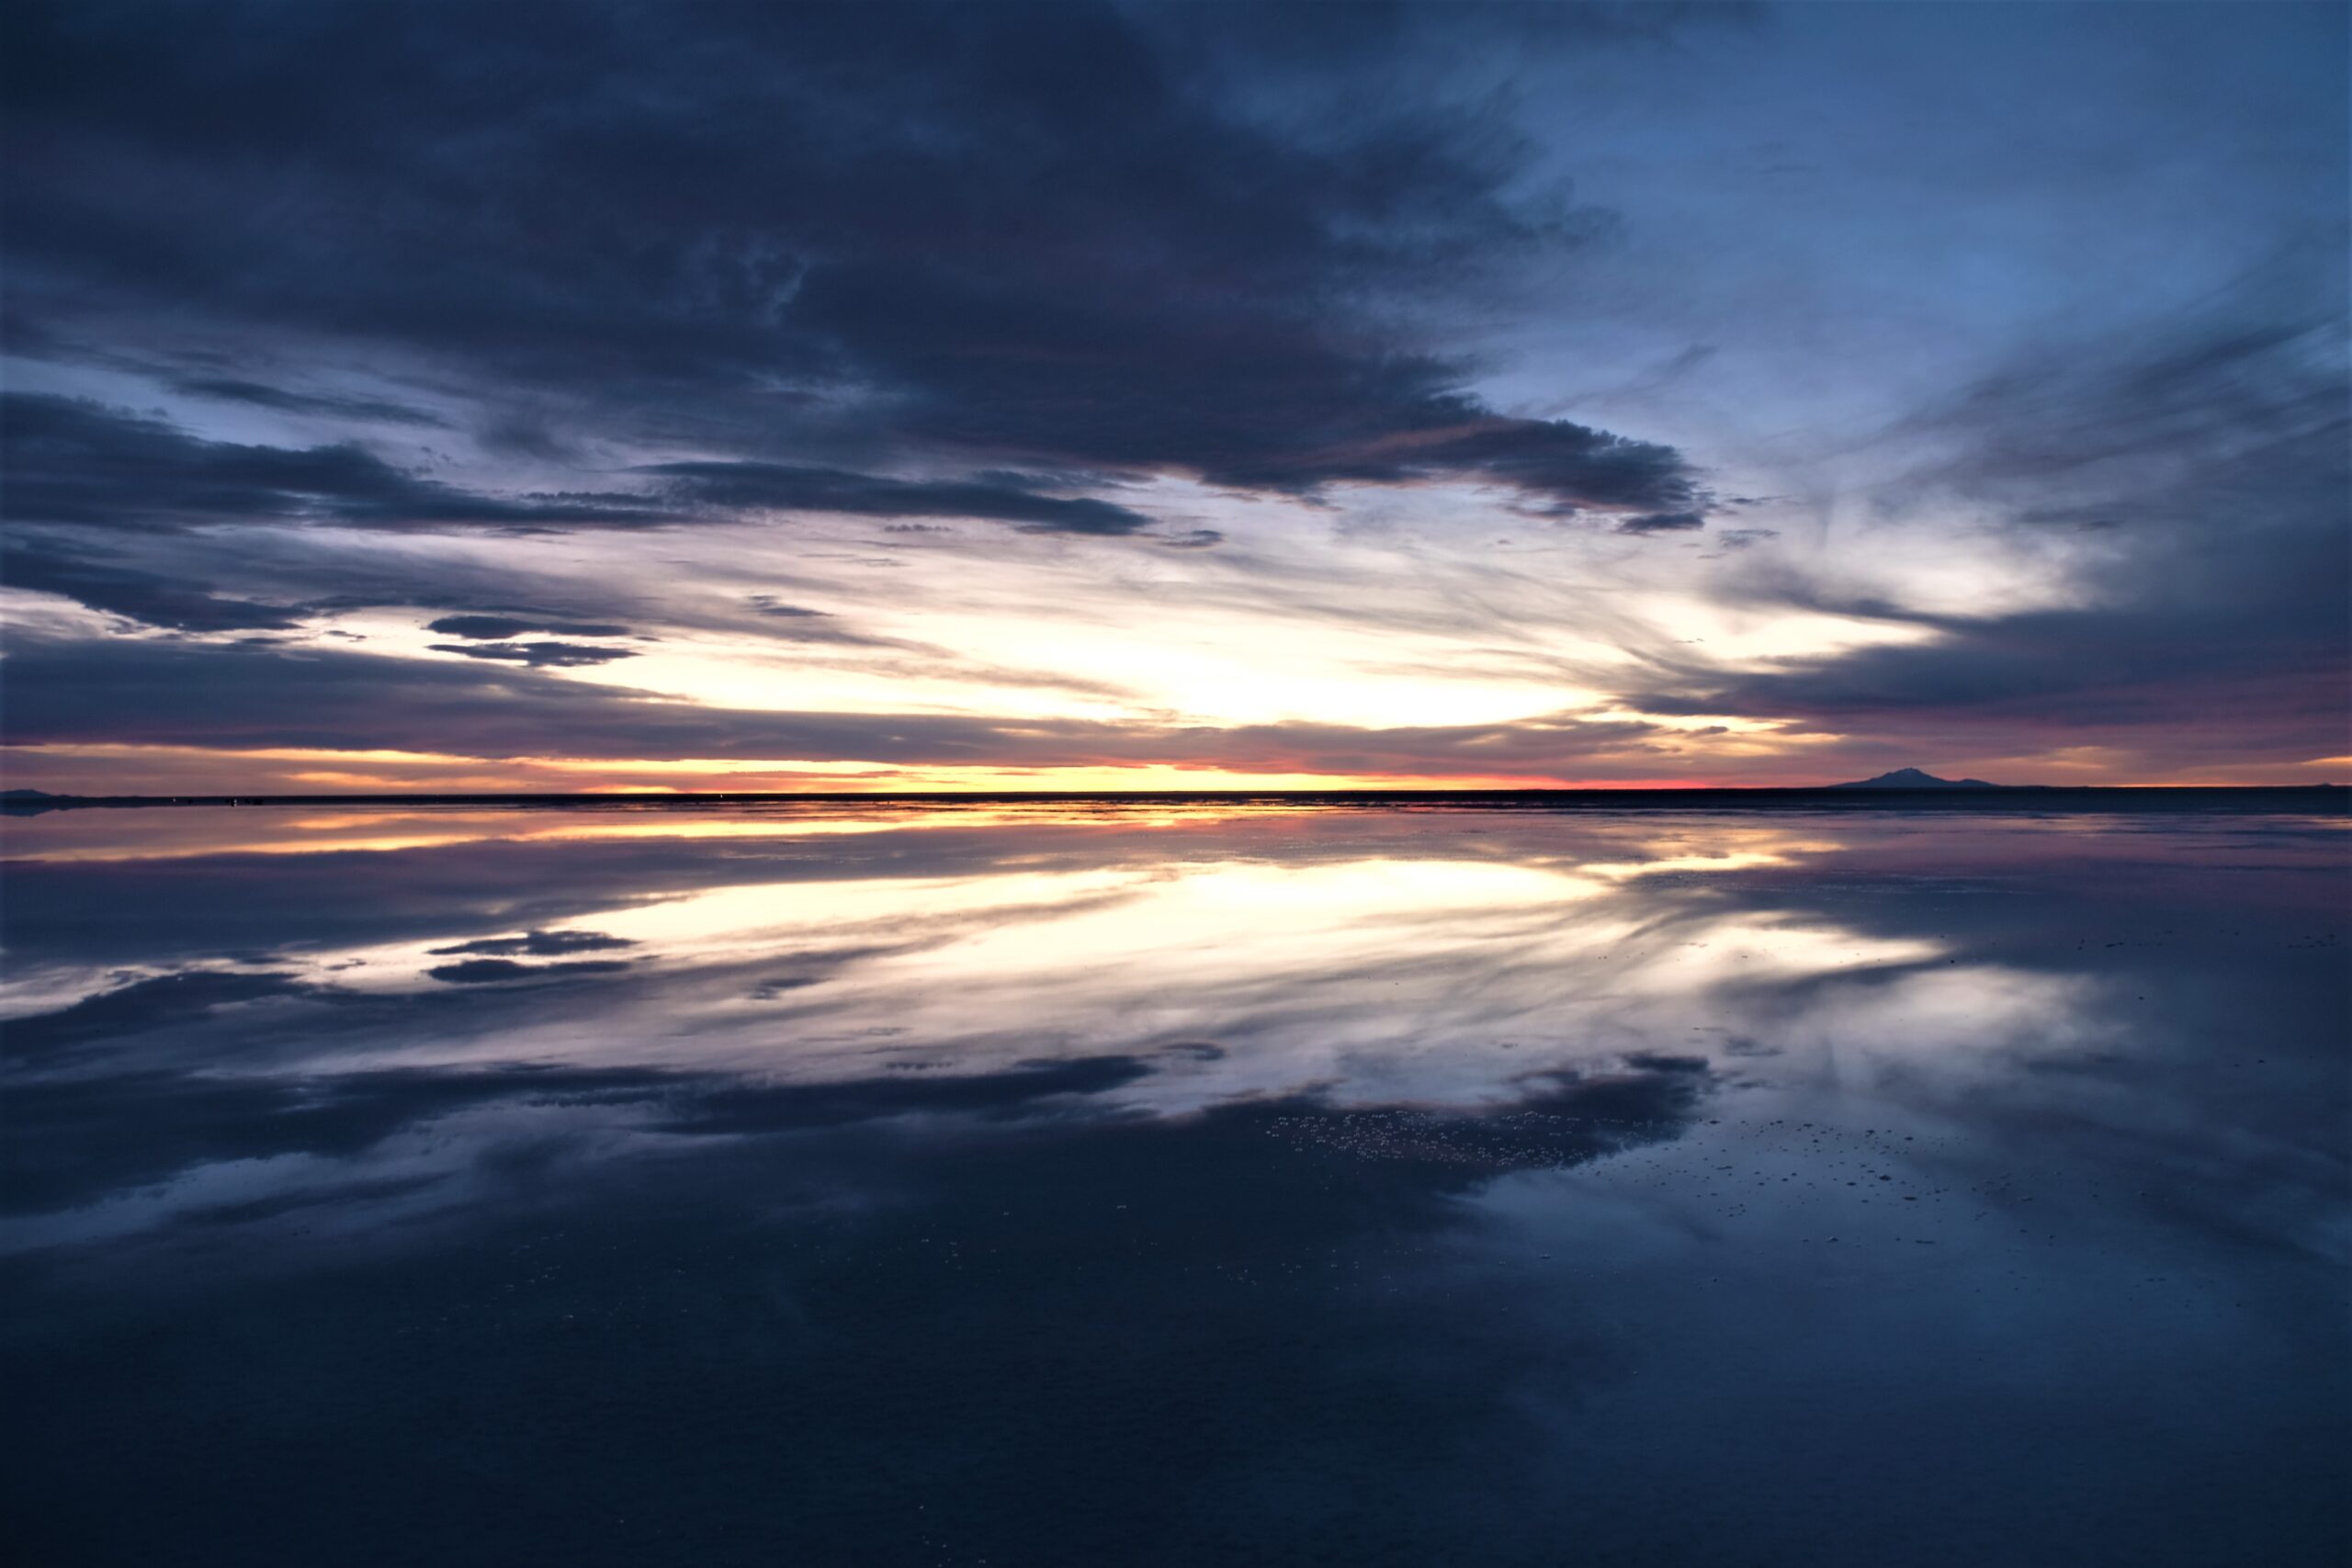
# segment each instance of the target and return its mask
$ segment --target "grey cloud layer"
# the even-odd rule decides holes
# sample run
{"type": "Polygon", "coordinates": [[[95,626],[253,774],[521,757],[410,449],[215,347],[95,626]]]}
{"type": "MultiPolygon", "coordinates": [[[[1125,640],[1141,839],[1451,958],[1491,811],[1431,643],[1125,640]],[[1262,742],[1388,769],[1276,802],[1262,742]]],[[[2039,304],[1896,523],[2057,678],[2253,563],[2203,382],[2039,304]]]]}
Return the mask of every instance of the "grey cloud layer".
{"type": "Polygon", "coordinates": [[[0,399],[0,457],[8,477],[7,509],[10,521],[135,531],[209,523],[321,521],[357,526],[485,525],[629,525],[662,521],[641,499],[616,494],[491,498],[403,472],[355,443],[297,449],[200,439],[162,419],[136,415],[85,400],[12,392],[0,399]]]}
{"type": "Polygon", "coordinates": [[[996,474],[958,481],[905,481],[831,469],[744,461],[729,462],[675,462],[647,466],[641,470],[666,482],[672,492],[702,506],[729,511],[804,510],[883,517],[957,516],[1013,523],[1029,531],[1114,536],[1136,534],[1148,527],[1153,520],[1138,512],[1095,498],[1044,496],[996,474]]]}
{"type": "MultiPolygon", "coordinates": [[[[139,330],[154,353],[205,353],[199,390],[266,406],[316,408],[322,396],[221,371],[220,344],[240,342],[274,364],[355,350],[462,373],[498,426],[550,405],[575,429],[785,466],[678,472],[706,495],[747,487],[793,498],[815,486],[854,510],[892,515],[944,502],[1032,527],[1129,534],[1132,513],[1087,499],[906,494],[811,457],[888,460],[912,454],[1197,474],[1217,483],[1286,491],[1454,476],[1513,484],[1549,508],[1662,517],[1702,509],[1699,482],[1679,453],[1566,421],[1504,417],[1461,389],[1467,372],[1396,307],[1475,283],[1499,260],[1583,243],[1602,218],[1522,184],[1523,152],[1490,112],[1398,103],[1296,134],[1247,112],[1236,85],[1292,47],[1243,28],[1222,63],[1152,17],[1102,6],[506,6],[88,7],[35,4],[11,10],[8,90],[25,157],[11,172],[11,339],[62,355],[139,330]]],[[[209,453],[200,469],[162,454],[148,505],[283,514],[288,492],[364,520],[630,522],[627,501],[518,501],[503,514],[417,480],[403,488],[354,447],[209,453]]],[[[113,521],[100,499],[54,486],[33,496],[46,515],[113,521]]],[[[1680,11],[1623,30],[1666,35],[1706,18],[1680,11]]],[[[1400,29],[1399,14],[1355,13],[1367,39],[1400,29]]]]}

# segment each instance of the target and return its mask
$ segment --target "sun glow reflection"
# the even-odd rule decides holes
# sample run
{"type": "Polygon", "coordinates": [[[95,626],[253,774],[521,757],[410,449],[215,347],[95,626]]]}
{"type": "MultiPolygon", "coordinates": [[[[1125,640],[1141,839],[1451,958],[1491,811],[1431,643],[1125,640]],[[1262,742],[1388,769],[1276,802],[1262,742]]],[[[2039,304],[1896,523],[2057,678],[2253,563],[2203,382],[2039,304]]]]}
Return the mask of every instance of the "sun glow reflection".
{"type": "MultiPolygon", "coordinates": [[[[275,830],[300,848],[420,854],[494,838],[559,871],[588,845],[669,839],[681,847],[588,907],[523,931],[464,926],[423,938],[319,943],[275,954],[269,963],[345,997],[398,998],[446,989],[469,953],[524,953],[491,969],[486,1002],[510,970],[524,1006],[486,1032],[333,1047],[345,1065],[676,1059],[799,1080],[940,1066],[981,1072],[1044,1057],[1160,1052],[1170,1042],[1215,1043],[1183,1071],[1155,1074],[1137,1093],[1165,1106],[1344,1080],[1351,1097],[1477,1100],[1502,1091],[1525,1048],[1605,1059],[1626,1051],[1683,1049],[1724,995],[1809,978],[1933,976],[1922,1024],[1944,1031],[1973,997],[2012,1007],[2023,979],[1938,969],[1939,943],[1876,935],[1727,897],[1751,874],[1837,856],[1835,838],[1736,823],[1696,837],[1687,826],[1556,819],[1503,823],[1517,849],[1498,855],[1493,819],[1284,808],[1109,813],[1046,807],[907,812],[844,806],[777,815],[477,813],[186,814],[240,819],[209,852],[251,853],[275,830]],[[967,874],[873,875],[934,841],[978,861],[967,874]],[[564,979],[584,958],[594,978],[575,990],[532,988],[535,976],[564,979]],[[847,836],[875,842],[830,860],[798,850],[847,836]]],[[[15,1010],[123,977],[40,972],[13,989],[15,1010]]],[[[195,846],[134,843],[70,847],[63,858],[185,854],[195,846]]]]}

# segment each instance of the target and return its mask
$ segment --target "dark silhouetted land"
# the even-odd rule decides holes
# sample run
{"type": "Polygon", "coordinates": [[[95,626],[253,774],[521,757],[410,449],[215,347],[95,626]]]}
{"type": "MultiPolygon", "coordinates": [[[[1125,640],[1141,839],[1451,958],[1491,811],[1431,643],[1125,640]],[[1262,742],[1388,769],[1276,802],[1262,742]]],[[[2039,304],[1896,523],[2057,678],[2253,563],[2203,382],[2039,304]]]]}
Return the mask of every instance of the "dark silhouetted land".
{"type": "Polygon", "coordinates": [[[2179,812],[2344,812],[2352,802],[2345,786],[2001,786],[1971,780],[1888,784],[1874,779],[1855,784],[1794,788],[1684,788],[1339,791],[807,793],[741,792],[491,794],[79,795],[11,790],[0,797],[0,812],[17,814],[66,809],[179,807],[633,810],[681,811],[810,804],[915,807],[1035,804],[1169,807],[1179,805],[1524,811],[1662,810],[1755,811],[1942,810],[2050,813],[2179,812]]]}

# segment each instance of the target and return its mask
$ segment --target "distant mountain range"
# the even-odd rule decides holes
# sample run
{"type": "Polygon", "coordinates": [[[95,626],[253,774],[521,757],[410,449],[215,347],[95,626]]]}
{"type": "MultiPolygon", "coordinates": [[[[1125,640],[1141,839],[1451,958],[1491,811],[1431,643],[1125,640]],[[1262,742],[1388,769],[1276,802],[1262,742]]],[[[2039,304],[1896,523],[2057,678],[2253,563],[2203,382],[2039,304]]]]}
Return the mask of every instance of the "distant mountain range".
{"type": "Polygon", "coordinates": [[[2030,786],[2006,786],[1974,779],[1951,780],[1937,777],[1918,769],[1905,767],[1868,779],[1824,786],[1828,788],[1849,790],[1996,789],[2030,786]]]}

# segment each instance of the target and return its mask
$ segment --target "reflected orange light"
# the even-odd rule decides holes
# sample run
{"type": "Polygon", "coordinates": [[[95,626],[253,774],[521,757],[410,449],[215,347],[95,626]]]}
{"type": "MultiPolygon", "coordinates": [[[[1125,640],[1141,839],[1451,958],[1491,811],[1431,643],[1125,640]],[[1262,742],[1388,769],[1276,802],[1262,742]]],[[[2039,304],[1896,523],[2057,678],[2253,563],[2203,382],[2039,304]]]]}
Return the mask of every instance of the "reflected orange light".
{"type": "Polygon", "coordinates": [[[286,855],[405,851],[493,841],[527,842],[642,840],[795,839],[984,828],[1114,825],[1125,829],[1171,829],[1251,818],[1310,815],[1329,807],[1277,801],[1186,802],[1054,801],[992,803],[985,806],[897,805],[878,797],[871,804],[820,800],[727,805],[714,814],[632,811],[618,798],[611,807],[492,810],[391,806],[319,817],[285,818],[266,810],[198,807],[153,813],[59,813],[0,823],[7,858],[29,862],[153,861],[233,854],[286,855]]]}

